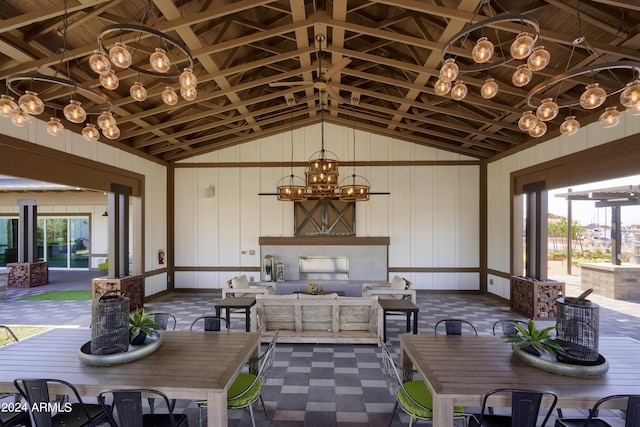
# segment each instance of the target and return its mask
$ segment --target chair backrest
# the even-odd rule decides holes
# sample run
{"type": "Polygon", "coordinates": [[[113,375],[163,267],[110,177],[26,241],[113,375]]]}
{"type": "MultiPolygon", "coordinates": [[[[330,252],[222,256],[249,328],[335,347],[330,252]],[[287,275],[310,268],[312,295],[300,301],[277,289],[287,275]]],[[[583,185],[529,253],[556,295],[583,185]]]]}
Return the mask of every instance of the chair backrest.
{"type": "Polygon", "coordinates": [[[275,352],[277,337],[277,329],[275,334],[267,348],[259,360],[258,370],[251,384],[243,390],[240,394],[233,396],[228,396],[228,400],[234,400],[242,398],[243,395],[253,390],[255,386],[259,384],[260,390],[254,395],[258,396],[265,385],[275,357],[275,352]]]}
{"type": "Polygon", "coordinates": [[[597,416],[598,410],[599,407],[606,402],[617,399],[628,399],[627,404],[625,423],[625,427],[640,427],[640,395],[612,395],[603,398],[596,402],[591,411],[585,425],[589,425],[589,423],[593,417],[597,416]]]}
{"type": "Polygon", "coordinates": [[[537,422],[543,397],[548,396],[552,400],[547,410],[545,417],[539,427],[544,427],[548,421],[556,405],[558,398],[556,394],[550,391],[518,389],[495,389],[486,393],[483,399],[482,408],[479,421],[481,426],[483,416],[491,405],[487,402],[495,395],[511,394],[511,407],[512,411],[511,418],[511,427],[534,427],[539,426],[537,422]]]}
{"type": "Polygon", "coordinates": [[[177,323],[176,319],[174,315],[170,313],[160,312],[153,312],[151,315],[152,320],[164,330],[175,330],[176,325],[177,323]]]}
{"type": "Polygon", "coordinates": [[[523,325],[526,327],[527,323],[521,320],[513,319],[500,319],[495,322],[492,329],[493,335],[496,335],[497,330],[499,325],[502,331],[502,335],[509,335],[518,333],[517,329],[514,325],[514,323],[523,325]]]}
{"type": "Polygon", "coordinates": [[[204,331],[220,331],[221,322],[224,322],[228,332],[229,328],[229,325],[224,317],[214,316],[200,316],[193,321],[190,327],[190,330],[198,329],[202,328],[204,331]],[[201,322],[202,326],[199,325],[201,322]]]}
{"type": "MultiPolygon", "coordinates": [[[[82,409],[86,418],[86,423],[91,422],[91,417],[84,404],[76,388],[71,383],[57,379],[15,379],[14,384],[16,388],[28,403],[29,408],[39,408],[35,411],[29,411],[34,424],[38,427],[53,427],[52,415],[55,409],[59,411],[64,411],[64,403],[59,400],[53,404],[50,396],[49,389],[49,384],[66,387],[69,390],[62,393],[57,391],[55,395],[73,395],[82,409]]],[[[82,425],[81,419],[77,425],[82,425]]]]}
{"type": "Polygon", "coordinates": [[[412,405],[427,412],[431,412],[431,409],[425,407],[413,399],[410,393],[405,390],[401,376],[390,352],[384,343],[380,346],[382,347],[383,361],[383,369],[386,377],[389,384],[391,393],[400,405],[403,405],[407,402],[411,402],[412,405]],[[404,399],[399,399],[401,394],[404,399]]]}
{"type": "Polygon", "coordinates": [[[9,335],[13,340],[15,342],[19,341],[18,337],[15,334],[9,327],[4,325],[0,325],[0,329],[2,329],[6,331],[8,337],[9,335]]]}
{"type": "Polygon", "coordinates": [[[147,397],[163,399],[168,409],[166,416],[170,426],[175,427],[176,421],[172,410],[172,406],[167,396],[163,393],[159,391],[150,389],[123,389],[121,390],[106,390],[98,394],[98,401],[109,415],[112,422],[119,427],[138,427],[143,425],[143,409],[142,400],[143,394],[147,397]],[[111,402],[107,402],[110,397],[111,402]]]}
{"type": "Polygon", "coordinates": [[[474,325],[470,322],[466,320],[460,319],[442,319],[435,324],[434,331],[435,335],[438,335],[439,327],[440,325],[444,325],[446,335],[463,335],[463,326],[467,329],[472,333],[477,336],[477,331],[474,325]]]}

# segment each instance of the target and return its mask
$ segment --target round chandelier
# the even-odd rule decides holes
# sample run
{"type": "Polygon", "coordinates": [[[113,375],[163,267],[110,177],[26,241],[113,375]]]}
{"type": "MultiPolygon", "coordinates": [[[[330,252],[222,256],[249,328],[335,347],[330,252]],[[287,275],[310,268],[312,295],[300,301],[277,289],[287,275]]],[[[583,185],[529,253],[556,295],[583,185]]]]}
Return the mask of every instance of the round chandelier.
{"type": "Polygon", "coordinates": [[[337,160],[327,156],[327,152],[336,157],[334,153],[325,150],[324,113],[324,107],[321,108],[321,150],[313,154],[307,163],[305,174],[305,180],[308,191],[307,197],[310,199],[318,199],[335,197],[335,192],[338,186],[338,182],[339,172],[338,167],[339,165],[337,160]]]}
{"type": "Polygon", "coordinates": [[[290,172],[290,176],[285,176],[279,180],[276,186],[276,190],[277,200],[282,201],[286,201],[299,202],[307,200],[307,195],[308,191],[304,181],[301,177],[294,175],[293,170],[294,140],[293,142],[293,107],[291,113],[291,136],[290,141],[291,151],[290,172]]]}
{"type": "MultiPolygon", "coordinates": [[[[98,49],[89,57],[89,66],[99,77],[102,86],[108,90],[118,89],[120,82],[115,69],[130,69],[137,72],[136,81],[129,87],[129,93],[134,100],[141,102],[147,99],[147,92],[140,77],[144,75],[160,78],[173,79],[178,81],[180,95],[187,101],[194,101],[197,96],[197,78],[193,71],[194,65],[193,58],[189,49],[184,43],[161,31],[143,24],[150,18],[155,18],[154,9],[149,0],[146,6],[141,9],[137,14],[143,13],[139,24],[114,24],[103,27],[98,34],[98,49]],[[125,42],[131,42],[128,47],[125,42]],[[177,64],[182,64],[180,69],[177,64]]],[[[166,104],[172,106],[178,102],[178,95],[174,87],[168,84],[162,94],[162,101],[166,104]]]]}
{"type": "Polygon", "coordinates": [[[356,154],[355,147],[356,149],[355,136],[355,123],[354,121],[353,134],[353,174],[343,179],[338,190],[340,200],[350,202],[366,201],[369,200],[370,194],[370,184],[368,180],[362,176],[356,174],[356,154]]]}

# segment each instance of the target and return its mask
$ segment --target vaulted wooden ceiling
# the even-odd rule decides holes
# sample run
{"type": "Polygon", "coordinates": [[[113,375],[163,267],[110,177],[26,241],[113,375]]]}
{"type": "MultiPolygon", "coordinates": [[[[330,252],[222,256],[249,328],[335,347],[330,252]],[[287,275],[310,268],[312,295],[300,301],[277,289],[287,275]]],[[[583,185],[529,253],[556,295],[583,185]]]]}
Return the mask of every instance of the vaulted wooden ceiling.
{"type": "MultiPolygon", "coordinates": [[[[635,0],[241,0],[3,0],[0,12],[0,78],[4,84],[8,76],[28,72],[65,76],[101,91],[110,97],[122,136],[113,142],[101,136],[101,141],[167,162],[180,160],[310,124],[326,121],[482,159],[490,158],[532,140],[516,126],[518,119],[527,108],[526,97],[531,87],[562,72],[607,61],[640,61],[640,4],[635,0]],[[500,93],[490,101],[482,98],[478,91],[488,73],[466,73],[461,77],[470,88],[463,102],[436,95],[433,88],[440,66],[443,44],[466,25],[503,13],[529,14],[540,23],[540,43],[552,53],[551,66],[535,74],[531,84],[519,89],[511,85],[511,75],[521,61],[512,61],[489,72],[500,83],[500,93]],[[198,95],[195,101],[180,100],[176,106],[165,106],[160,95],[167,85],[178,87],[175,82],[126,70],[117,70],[121,85],[115,91],[105,91],[88,65],[88,58],[98,46],[97,37],[102,27],[116,23],[135,23],[147,5],[153,6],[154,17],[146,23],[184,42],[194,57],[194,72],[198,78],[198,95]],[[269,85],[276,82],[313,82],[328,70],[333,74],[327,82],[334,96],[327,96],[321,85],[269,85]],[[140,80],[150,93],[146,101],[136,102],[129,95],[129,86],[140,80]],[[578,36],[584,36],[593,50],[571,44],[578,36]],[[65,33],[68,56],[59,52],[65,43],[65,33]],[[320,33],[327,39],[320,44],[315,38],[320,33]]],[[[557,88],[557,97],[577,97],[588,82],[600,77],[615,82],[616,77],[601,71],[600,76],[582,75],[557,88]]],[[[523,28],[515,24],[501,24],[495,30],[506,47],[523,28]]],[[[69,92],[43,89],[40,94],[46,101],[67,104],[69,92]]],[[[128,38],[127,44],[141,51],[153,51],[152,37],[128,38]]],[[[571,109],[583,126],[596,119],[599,113],[571,109]]],[[[563,111],[549,126],[548,136],[553,136],[566,115],[563,111]]],[[[64,122],[66,128],[79,132],[82,126],[64,122]]],[[[458,62],[470,62],[467,54],[459,51],[458,62]]],[[[471,34],[466,43],[471,47],[480,34],[471,34]]],[[[39,117],[46,121],[55,111],[48,109],[39,117]]]]}

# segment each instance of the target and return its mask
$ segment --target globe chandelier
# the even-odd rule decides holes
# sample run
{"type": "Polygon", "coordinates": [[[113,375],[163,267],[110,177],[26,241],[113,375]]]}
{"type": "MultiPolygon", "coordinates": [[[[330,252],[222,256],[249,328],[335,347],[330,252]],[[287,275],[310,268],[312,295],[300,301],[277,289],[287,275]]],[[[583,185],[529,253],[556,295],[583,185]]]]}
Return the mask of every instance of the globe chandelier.
{"type": "MultiPolygon", "coordinates": [[[[70,62],[75,60],[67,47],[67,32],[68,28],[67,13],[67,0],[64,4],[63,25],[63,45],[58,51],[60,60],[52,76],[36,72],[19,73],[8,76],[6,80],[7,89],[18,97],[17,103],[12,95],[0,95],[0,116],[10,118],[13,124],[19,127],[28,127],[32,122],[32,117],[40,115],[48,108],[53,109],[53,115],[46,124],[46,132],[52,136],[59,136],[63,134],[65,129],[61,119],[57,117],[58,110],[70,123],[83,124],[88,117],[105,113],[111,114],[112,104],[110,98],[101,92],[76,81],[72,79],[70,69],[70,62]],[[68,98],[68,103],[64,104],[47,100],[45,97],[68,98]]],[[[85,139],[97,140],[100,136],[95,127],[88,126],[82,132],[85,139]]]]}
{"type": "MultiPolygon", "coordinates": [[[[101,29],[98,35],[98,49],[89,57],[89,67],[99,75],[101,85],[108,90],[114,90],[119,87],[120,81],[116,73],[118,69],[130,69],[137,72],[137,78],[128,90],[134,100],[141,102],[147,99],[148,94],[142,80],[142,75],[178,81],[180,96],[187,101],[194,101],[197,96],[197,78],[193,71],[194,64],[192,55],[186,44],[155,28],[147,26],[146,22],[153,18],[156,27],[158,26],[151,0],[133,17],[141,16],[139,23],[128,23],[107,25],[101,29]]],[[[176,105],[179,99],[175,87],[169,82],[163,91],[161,96],[164,103],[170,106],[176,105]]]]}
{"type": "Polygon", "coordinates": [[[356,153],[355,149],[356,145],[355,140],[355,124],[354,122],[353,131],[353,174],[343,179],[338,190],[340,200],[350,202],[369,201],[370,193],[370,183],[365,177],[356,174],[356,153]]]}
{"type": "MultiPolygon", "coordinates": [[[[439,73],[439,77],[433,86],[436,94],[442,96],[450,95],[455,101],[462,101],[468,95],[468,88],[460,76],[465,73],[488,71],[501,66],[513,60],[526,60],[525,64],[518,66],[512,77],[513,84],[518,87],[526,85],[531,79],[533,71],[539,71],[545,68],[550,60],[550,53],[542,46],[536,46],[539,36],[539,25],[537,20],[530,16],[521,14],[501,14],[484,19],[474,23],[482,6],[489,5],[490,0],[483,0],[478,5],[471,19],[472,23],[451,37],[443,46],[439,73]],[[509,51],[502,51],[504,43],[499,32],[495,27],[509,25],[519,25],[520,31],[511,43],[509,51]],[[469,56],[473,59],[473,63],[465,64],[458,62],[458,53],[464,53],[468,45],[468,41],[472,36],[478,39],[469,56]]],[[[496,96],[499,91],[499,83],[493,78],[488,75],[480,90],[481,96],[486,99],[490,99],[496,96]]]]}
{"type": "Polygon", "coordinates": [[[580,129],[580,124],[571,110],[579,108],[588,111],[605,106],[604,110],[600,115],[598,120],[603,128],[611,128],[617,126],[621,120],[621,114],[617,105],[606,105],[611,104],[613,95],[620,94],[619,101],[622,106],[626,107],[627,112],[632,115],[640,115],[640,63],[633,61],[618,61],[597,63],[571,70],[570,65],[576,46],[583,44],[592,55],[599,56],[595,51],[586,41],[585,36],[575,38],[565,72],[555,76],[533,87],[528,94],[526,101],[530,109],[523,114],[518,122],[519,128],[534,137],[541,137],[546,133],[547,125],[543,122],[548,122],[557,117],[561,108],[568,108],[570,111],[560,126],[560,133],[566,136],[574,135],[580,129]],[[581,76],[586,76],[589,80],[579,97],[558,97],[563,85],[573,85],[581,76]]]}
{"type": "Polygon", "coordinates": [[[291,135],[290,142],[291,150],[290,175],[285,176],[278,181],[276,188],[277,201],[286,201],[299,202],[307,200],[307,188],[304,179],[298,176],[294,175],[293,170],[294,143],[293,138],[293,108],[291,114],[291,135]]]}

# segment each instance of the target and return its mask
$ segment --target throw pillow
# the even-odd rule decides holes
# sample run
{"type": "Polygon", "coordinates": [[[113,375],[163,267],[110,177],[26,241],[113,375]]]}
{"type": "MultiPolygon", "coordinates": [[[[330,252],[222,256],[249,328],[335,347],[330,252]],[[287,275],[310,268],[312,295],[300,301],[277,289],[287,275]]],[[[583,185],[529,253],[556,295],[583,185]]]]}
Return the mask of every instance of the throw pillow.
{"type": "Polygon", "coordinates": [[[235,289],[248,289],[249,287],[249,283],[248,279],[245,274],[238,277],[233,279],[232,280],[231,287],[235,289]]]}
{"type": "Polygon", "coordinates": [[[396,275],[395,275],[392,280],[392,281],[390,285],[390,289],[399,290],[405,290],[405,285],[406,287],[405,281],[404,279],[396,275]]]}

